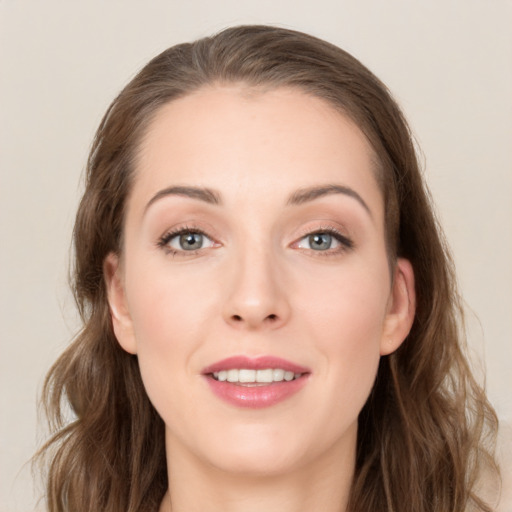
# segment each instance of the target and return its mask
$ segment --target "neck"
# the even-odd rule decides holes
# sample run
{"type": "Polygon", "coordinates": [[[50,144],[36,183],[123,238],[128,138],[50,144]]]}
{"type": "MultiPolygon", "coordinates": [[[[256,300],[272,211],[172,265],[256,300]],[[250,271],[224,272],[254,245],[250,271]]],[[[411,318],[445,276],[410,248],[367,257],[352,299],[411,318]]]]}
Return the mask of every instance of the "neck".
{"type": "Polygon", "coordinates": [[[356,428],[348,450],[347,445],[335,447],[320,455],[316,459],[289,471],[279,473],[257,474],[230,472],[213,467],[180,450],[177,446],[168,447],[169,490],[163,502],[159,512],[262,512],[309,512],[313,510],[322,510],[322,512],[346,512],[355,464],[355,444],[356,428]]]}

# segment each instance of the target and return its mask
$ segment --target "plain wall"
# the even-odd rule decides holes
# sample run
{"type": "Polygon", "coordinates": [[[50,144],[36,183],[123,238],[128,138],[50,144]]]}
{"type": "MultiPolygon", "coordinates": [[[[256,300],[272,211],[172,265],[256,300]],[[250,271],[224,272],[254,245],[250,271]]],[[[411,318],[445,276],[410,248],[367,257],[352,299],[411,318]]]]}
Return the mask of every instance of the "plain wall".
{"type": "Polygon", "coordinates": [[[80,179],[94,131],[111,99],[147,60],[172,44],[211,34],[227,26],[244,23],[270,23],[309,32],[341,46],[359,58],[386,83],[402,105],[422,150],[425,172],[456,261],[461,288],[469,308],[469,338],[477,360],[486,365],[488,393],[502,420],[512,421],[512,85],[512,2],[503,0],[430,0],[420,1],[374,0],[255,0],[237,1],[183,0],[58,2],[54,0],[0,0],[0,415],[0,512],[30,511],[36,507],[28,461],[45,432],[37,423],[36,399],[46,371],[70,339],[77,326],[72,300],[67,288],[68,257],[73,218],[81,188],[80,179]]]}

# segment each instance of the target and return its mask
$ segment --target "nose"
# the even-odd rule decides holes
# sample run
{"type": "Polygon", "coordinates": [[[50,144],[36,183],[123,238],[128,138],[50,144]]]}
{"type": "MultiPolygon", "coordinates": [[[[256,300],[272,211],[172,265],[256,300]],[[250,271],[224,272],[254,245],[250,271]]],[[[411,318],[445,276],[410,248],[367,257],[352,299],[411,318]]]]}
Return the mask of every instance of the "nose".
{"type": "Polygon", "coordinates": [[[291,310],[287,297],[287,292],[283,275],[271,253],[248,251],[246,255],[238,255],[230,273],[231,283],[228,289],[228,294],[224,306],[223,315],[226,322],[237,329],[257,330],[262,329],[276,329],[286,324],[290,316],[291,310]]]}

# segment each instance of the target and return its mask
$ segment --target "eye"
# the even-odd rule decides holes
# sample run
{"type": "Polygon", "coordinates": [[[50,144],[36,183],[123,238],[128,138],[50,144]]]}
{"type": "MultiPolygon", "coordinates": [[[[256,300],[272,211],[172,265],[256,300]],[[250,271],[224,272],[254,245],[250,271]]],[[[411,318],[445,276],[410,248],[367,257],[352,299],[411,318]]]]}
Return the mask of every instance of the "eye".
{"type": "Polygon", "coordinates": [[[334,238],[332,234],[328,233],[320,232],[310,234],[300,240],[297,246],[299,248],[307,249],[311,249],[317,251],[325,251],[339,246],[339,241],[334,238]]]}
{"type": "Polygon", "coordinates": [[[180,230],[168,233],[161,238],[158,245],[168,249],[173,253],[182,252],[193,252],[202,249],[215,246],[215,242],[202,232],[198,230],[184,229],[180,229],[180,230]]]}
{"type": "Polygon", "coordinates": [[[190,232],[174,236],[167,244],[174,248],[188,251],[201,249],[205,240],[208,239],[201,233],[190,232]]]}
{"type": "Polygon", "coordinates": [[[332,235],[328,233],[315,233],[303,238],[299,245],[300,248],[306,248],[321,251],[327,250],[332,248],[334,242],[335,247],[338,242],[334,239],[332,235]]]}
{"type": "Polygon", "coordinates": [[[298,248],[311,250],[317,252],[329,252],[333,253],[347,249],[351,249],[353,245],[352,241],[340,233],[331,229],[327,230],[323,230],[311,233],[305,236],[298,241],[295,246],[298,248]]]}

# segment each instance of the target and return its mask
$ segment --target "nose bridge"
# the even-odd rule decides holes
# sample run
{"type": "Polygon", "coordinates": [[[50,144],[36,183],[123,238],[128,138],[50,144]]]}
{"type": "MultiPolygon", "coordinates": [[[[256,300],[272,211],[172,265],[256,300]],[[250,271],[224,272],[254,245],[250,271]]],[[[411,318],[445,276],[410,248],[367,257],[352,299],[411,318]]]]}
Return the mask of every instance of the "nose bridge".
{"type": "Polygon", "coordinates": [[[278,257],[269,244],[257,243],[253,240],[240,247],[230,263],[232,267],[231,284],[224,309],[225,320],[233,325],[254,329],[264,326],[278,326],[283,324],[288,318],[290,311],[282,276],[279,270],[278,257]]]}

